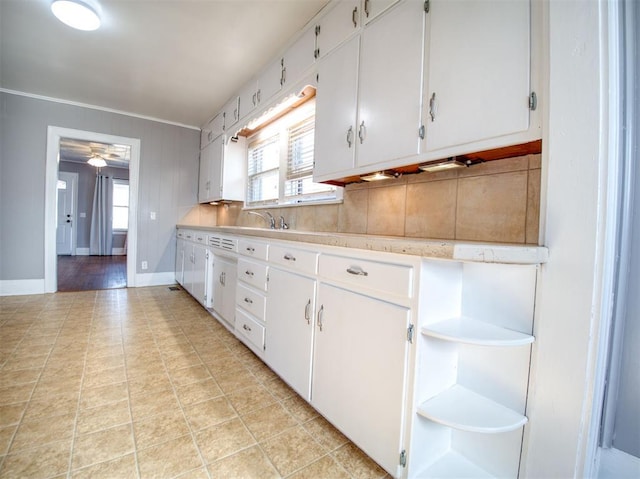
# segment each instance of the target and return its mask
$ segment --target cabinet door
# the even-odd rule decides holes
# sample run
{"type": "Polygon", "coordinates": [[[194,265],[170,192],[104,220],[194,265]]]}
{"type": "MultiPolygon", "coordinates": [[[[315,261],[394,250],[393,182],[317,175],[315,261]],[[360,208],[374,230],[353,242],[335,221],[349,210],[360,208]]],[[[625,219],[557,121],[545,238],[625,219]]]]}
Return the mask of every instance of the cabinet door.
{"type": "Polygon", "coordinates": [[[502,2],[467,0],[450,1],[442,0],[432,0],[430,12],[430,39],[427,95],[433,106],[434,121],[426,120],[427,138],[426,147],[430,151],[527,130],[529,126],[528,97],[530,93],[530,6],[528,1],[502,2]]]}
{"type": "Polygon", "coordinates": [[[236,262],[222,256],[214,255],[213,262],[213,271],[211,276],[213,288],[212,309],[217,312],[220,317],[233,327],[234,326],[235,306],[235,292],[237,276],[236,266],[236,262]]]}
{"type": "Polygon", "coordinates": [[[181,238],[177,238],[176,245],[175,270],[175,279],[178,284],[183,285],[184,283],[184,278],[185,240],[181,238]]]}
{"type": "Polygon", "coordinates": [[[257,80],[253,79],[247,83],[240,92],[239,99],[239,117],[240,119],[244,118],[254,110],[258,104],[257,95],[258,88],[257,84],[257,80]]]}
{"type": "Polygon", "coordinates": [[[310,400],[312,348],[313,322],[316,281],[302,276],[271,267],[269,275],[269,298],[267,302],[265,356],[265,362],[275,371],[297,392],[306,400],[310,400]]]}
{"type": "Polygon", "coordinates": [[[203,148],[200,152],[199,172],[198,195],[198,199],[199,203],[203,203],[209,201],[210,194],[209,190],[210,186],[210,170],[211,158],[213,151],[211,143],[203,148]]]}
{"type": "Polygon", "coordinates": [[[239,102],[240,101],[239,96],[234,96],[229,101],[223,108],[224,116],[224,125],[223,129],[227,134],[232,135],[234,134],[233,128],[237,123],[240,117],[239,102]]]}
{"type": "MultiPolygon", "coordinates": [[[[365,24],[373,20],[374,19],[392,5],[400,0],[363,0],[363,15],[365,24]]],[[[411,0],[407,1],[417,3],[423,4],[423,1],[411,0]]]]}
{"type": "Polygon", "coordinates": [[[219,113],[202,128],[201,135],[201,144],[200,148],[202,149],[217,137],[223,133],[223,114],[219,113]]]}
{"type": "Polygon", "coordinates": [[[317,46],[319,57],[321,58],[329,53],[347,38],[348,36],[357,31],[360,25],[360,0],[344,0],[335,4],[335,6],[319,21],[319,32],[317,38],[317,46]]]}
{"type": "Polygon", "coordinates": [[[309,27],[296,42],[285,52],[284,57],[283,84],[285,88],[294,85],[302,79],[303,75],[313,64],[315,59],[314,55],[315,45],[315,30],[309,27]]]}
{"type": "Polygon", "coordinates": [[[267,67],[261,74],[258,79],[258,84],[257,99],[259,104],[267,103],[270,100],[279,92],[282,87],[282,82],[283,58],[278,58],[270,64],[267,67]]]}
{"type": "Polygon", "coordinates": [[[185,240],[184,245],[184,259],[183,280],[182,284],[186,291],[192,294],[193,289],[194,269],[193,244],[185,240]]]}
{"type": "Polygon", "coordinates": [[[409,310],[405,308],[326,284],[321,282],[318,293],[314,347],[312,394],[312,404],[355,443],[390,473],[397,474],[399,454],[402,448],[403,423],[408,352],[407,329],[409,321],[409,310]]]}
{"type": "Polygon", "coordinates": [[[204,305],[206,304],[207,268],[208,255],[206,246],[198,244],[193,244],[193,270],[191,280],[192,278],[192,289],[190,292],[197,301],[204,305]]]}
{"type": "Polygon", "coordinates": [[[400,4],[387,12],[363,30],[360,60],[358,121],[359,150],[357,157],[357,166],[365,166],[417,154],[420,146],[419,130],[421,125],[421,98],[425,15],[422,3],[411,0],[400,4]]]}
{"type": "Polygon", "coordinates": [[[226,140],[226,135],[221,135],[210,144],[211,152],[209,162],[209,182],[209,197],[208,201],[215,201],[221,199],[222,191],[222,173],[224,158],[224,144],[226,140]]]}
{"type": "Polygon", "coordinates": [[[355,154],[357,138],[355,117],[357,94],[357,68],[360,37],[356,36],[329,55],[322,59],[318,67],[318,83],[316,109],[314,167],[314,181],[320,181],[335,178],[337,174],[353,169],[355,165],[355,154]]]}

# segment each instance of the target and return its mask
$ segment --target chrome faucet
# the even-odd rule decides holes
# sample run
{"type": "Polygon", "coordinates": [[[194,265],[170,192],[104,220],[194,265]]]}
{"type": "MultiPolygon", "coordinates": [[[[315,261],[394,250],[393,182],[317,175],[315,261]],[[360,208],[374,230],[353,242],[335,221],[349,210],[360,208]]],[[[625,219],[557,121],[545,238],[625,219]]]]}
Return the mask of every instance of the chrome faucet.
{"type": "Polygon", "coordinates": [[[279,226],[280,229],[289,229],[289,225],[286,223],[285,218],[281,215],[279,218],[280,221],[279,226]]]}
{"type": "Polygon", "coordinates": [[[264,212],[264,214],[254,211],[250,211],[247,213],[252,214],[261,217],[269,226],[270,229],[276,229],[276,224],[275,219],[271,213],[267,211],[264,212]]]}

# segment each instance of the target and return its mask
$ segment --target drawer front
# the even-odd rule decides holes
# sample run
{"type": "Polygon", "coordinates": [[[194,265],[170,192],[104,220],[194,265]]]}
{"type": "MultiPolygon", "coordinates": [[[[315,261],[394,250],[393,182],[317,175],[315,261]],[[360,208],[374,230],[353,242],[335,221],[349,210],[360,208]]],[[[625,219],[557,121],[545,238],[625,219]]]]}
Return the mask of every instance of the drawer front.
{"type": "Polygon", "coordinates": [[[406,297],[410,297],[412,293],[413,270],[411,266],[365,260],[354,258],[330,255],[321,255],[319,261],[319,272],[320,276],[333,280],[358,286],[385,294],[406,297]]]}
{"type": "Polygon", "coordinates": [[[257,318],[263,321],[265,320],[266,302],[266,297],[263,295],[249,288],[240,282],[236,289],[236,305],[241,308],[247,311],[257,318]]]}
{"type": "Polygon", "coordinates": [[[242,255],[255,258],[261,260],[266,261],[268,256],[268,244],[243,238],[238,240],[238,253],[242,254],[242,255]]]}
{"type": "Polygon", "coordinates": [[[317,271],[317,263],[318,253],[310,251],[296,249],[280,245],[271,245],[270,250],[270,263],[284,266],[293,270],[308,274],[315,275],[317,271]]]}
{"type": "Polygon", "coordinates": [[[185,230],[179,229],[176,234],[177,238],[185,238],[185,230]]]}
{"type": "Polygon", "coordinates": [[[262,291],[266,291],[267,287],[267,273],[268,269],[267,265],[247,260],[243,258],[238,258],[238,279],[262,291]]]}
{"type": "Polygon", "coordinates": [[[205,232],[201,231],[195,231],[194,233],[193,231],[193,236],[192,240],[198,243],[203,244],[208,244],[208,236],[205,232]]]}
{"type": "Polygon", "coordinates": [[[184,239],[190,241],[195,241],[195,232],[190,230],[184,230],[183,235],[184,239]]]}
{"type": "Polygon", "coordinates": [[[237,336],[242,340],[250,343],[260,351],[264,351],[265,327],[254,320],[242,310],[238,309],[236,311],[235,331],[237,336]]]}

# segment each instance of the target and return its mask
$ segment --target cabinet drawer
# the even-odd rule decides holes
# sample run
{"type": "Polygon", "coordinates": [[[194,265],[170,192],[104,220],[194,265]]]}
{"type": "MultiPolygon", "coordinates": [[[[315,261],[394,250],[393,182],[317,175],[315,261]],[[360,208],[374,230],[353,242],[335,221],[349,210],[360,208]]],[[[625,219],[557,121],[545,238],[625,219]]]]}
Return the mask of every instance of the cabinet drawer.
{"type": "Polygon", "coordinates": [[[192,241],[202,244],[208,244],[208,236],[205,232],[199,231],[195,231],[194,233],[193,231],[193,236],[192,241]]]}
{"type": "Polygon", "coordinates": [[[185,234],[186,234],[185,230],[179,229],[176,234],[177,238],[185,238],[185,234]]]}
{"type": "Polygon", "coordinates": [[[351,284],[390,295],[410,297],[412,292],[413,268],[409,266],[330,255],[321,255],[319,261],[319,275],[331,280],[351,284]]]}
{"type": "Polygon", "coordinates": [[[245,342],[247,342],[262,351],[264,350],[265,328],[260,324],[254,320],[243,311],[237,308],[236,313],[236,317],[235,326],[236,336],[245,342]]]}
{"type": "Polygon", "coordinates": [[[264,321],[265,320],[266,300],[264,295],[249,288],[243,284],[239,283],[236,290],[236,305],[251,313],[257,318],[264,321]]]}
{"type": "Polygon", "coordinates": [[[268,256],[268,244],[246,239],[239,239],[238,244],[238,252],[243,255],[266,261],[268,256]]]}
{"type": "Polygon", "coordinates": [[[267,287],[267,273],[268,269],[267,265],[254,262],[242,258],[238,258],[238,279],[262,291],[266,291],[267,287]]]}
{"type": "Polygon", "coordinates": [[[316,274],[318,253],[309,251],[301,250],[280,245],[271,245],[270,250],[270,263],[285,266],[297,271],[309,274],[316,274]]]}
{"type": "Polygon", "coordinates": [[[195,232],[190,230],[184,230],[183,233],[183,238],[186,240],[191,241],[195,241],[195,232]]]}

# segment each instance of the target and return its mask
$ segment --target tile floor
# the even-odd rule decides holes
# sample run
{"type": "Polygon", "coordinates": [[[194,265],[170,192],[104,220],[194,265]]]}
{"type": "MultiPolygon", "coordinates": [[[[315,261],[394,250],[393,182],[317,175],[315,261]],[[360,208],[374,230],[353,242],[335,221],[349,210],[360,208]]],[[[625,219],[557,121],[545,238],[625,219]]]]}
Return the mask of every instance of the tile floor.
{"type": "Polygon", "coordinates": [[[161,287],[25,296],[0,297],[0,478],[138,478],[387,478],[386,473],[322,418],[187,294],[161,287]]]}

